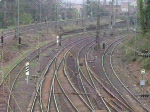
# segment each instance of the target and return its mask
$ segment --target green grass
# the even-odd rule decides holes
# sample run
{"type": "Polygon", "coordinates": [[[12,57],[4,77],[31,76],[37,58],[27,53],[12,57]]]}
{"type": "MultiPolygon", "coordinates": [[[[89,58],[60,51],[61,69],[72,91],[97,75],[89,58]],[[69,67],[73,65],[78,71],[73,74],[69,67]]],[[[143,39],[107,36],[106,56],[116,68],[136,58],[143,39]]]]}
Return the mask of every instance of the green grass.
{"type": "Polygon", "coordinates": [[[33,69],[36,65],[37,67],[37,60],[35,59],[36,60],[32,60],[30,63],[30,67],[32,68],[33,66],[33,69]]]}
{"type": "Polygon", "coordinates": [[[16,60],[11,64],[8,66],[4,66],[2,69],[5,77],[6,73],[7,75],[8,73],[14,66],[20,62],[21,62],[22,58],[21,54],[20,56],[18,56],[17,60],[16,60]]]}
{"type": "MultiPolygon", "coordinates": [[[[128,63],[132,63],[133,62],[132,59],[135,58],[136,58],[137,62],[140,64],[141,68],[143,68],[149,70],[150,68],[150,58],[147,58],[139,56],[138,55],[134,56],[134,49],[135,39],[133,36],[133,38],[129,40],[124,43],[124,44],[125,45],[120,48],[122,52],[123,54],[124,52],[123,59],[124,60],[128,63]],[[126,52],[126,49],[128,49],[128,52],[126,52]]],[[[145,35],[141,35],[136,37],[136,43],[137,41],[136,46],[136,50],[140,52],[143,50],[148,49],[150,53],[150,45],[149,47],[150,39],[150,32],[146,33],[145,35]]]]}
{"type": "Polygon", "coordinates": [[[141,63],[141,67],[146,69],[150,69],[150,59],[149,58],[145,58],[143,59],[142,59],[140,63],[141,63]]]}
{"type": "MultiPolygon", "coordinates": [[[[3,66],[2,71],[3,69],[4,77],[7,73],[8,75],[8,73],[14,66],[20,62],[21,62],[22,59],[26,56],[28,56],[26,55],[32,52],[32,51],[38,48],[38,44],[34,45],[35,44],[30,44],[28,49],[26,50],[22,50],[21,53],[17,58],[18,59],[14,59],[16,60],[14,61],[10,64],[8,65],[10,66],[3,66]]],[[[33,40],[37,40],[39,35],[38,36],[32,35],[30,39],[33,40]]],[[[14,46],[10,48],[12,49],[10,50],[17,51],[18,47],[19,46],[14,46]]],[[[39,43],[39,47],[40,47],[46,44],[46,42],[44,41],[39,43]]],[[[43,37],[38,38],[40,39],[43,37]]],[[[42,32],[39,33],[42,34],[42,32]]],[[[33,65],[34,67],[34,64],[33,65]]]]}
{"type": "Polygon", "coordinates": [[[81,29],[83,27],[75,25],[74,25],[72,26],[63,26],[62,28],[66,31],[71,31],[77,29],[81,29]]]}

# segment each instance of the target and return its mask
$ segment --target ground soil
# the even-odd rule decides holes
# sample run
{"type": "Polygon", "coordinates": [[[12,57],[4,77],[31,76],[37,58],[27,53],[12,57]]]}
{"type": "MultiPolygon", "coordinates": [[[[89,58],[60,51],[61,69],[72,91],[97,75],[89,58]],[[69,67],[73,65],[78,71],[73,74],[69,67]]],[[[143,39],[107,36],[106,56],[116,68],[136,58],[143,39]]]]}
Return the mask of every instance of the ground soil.
{"type": "MultiPolygon", "coordinates": [[[[5,73],[7,73],[9,70],[10,65],[13,65],[20,56],[23,57],[26,53],[23,52],[28,51],[30,50],[28,49],[34,49],[38,47],[37,45],[38,41],[38,36],[37,36],[33,34],[29,34],[27,35],[22,37],[22,44],[20,48],[18,46],[18,39],[14,38],[6,41],[5,42],[3,46],[3,54],[2,67],[5,73]]],[[[136,87],[137,88],[136,90],[138,94],[140,93],[140,89],[139,83],[140,85],[141,76],[140,72],[141,68],[139,64],[136,62],[131,63],[129,64],[125,64],[121,62],[121,59],[118,59],[119,55],[120,56],[124,54],[122,52],[118,50],[116,54],[115,56],[114,54],[115,59],[114,57],[115,62],[114,64],[116,65],[115,68],[117,72],[121,74],[122,73],[126,75],[121,75],[122,79],[127,80],[131,83],[126,85],[130,88],[136,87]]],[[[55,34],[47,35],[46,35],[44,31],[40,36],[39,40],[43,43],[53,41],[55,40],[56,36],[55,34]]],[[[150,86],[147,85],[144,90],[145,93],[150,93],[150,86]]],[[[148,79],[150,71],[147,71],[145,76],[143,77],[146,79],[148,79]]],[[[1,53],[2,55],[2,51],[1,49],[1,53]]],[[[1,48],[2,50],[2,47],[1,48]]]]}
{"type": "Polygon", "coordinates": [[[1,61],[2,63],[1,64],[3,72],[5,75],[8,72],[11,67],[12,66],[16,63],[23,57],[24,57],[30,52],[37,48],[38,48],[38,39],[39,41],[39,46],[47,42],[50,42],[55,40],[56,36],[55,34],[48,33],[50,34],[48,35],[44,32],[40,31],[43,32],[39,35],[38,35],[31,33],[24,35],[20,38],[22,38],[21,44],[22,43],[20,47],[18,44],[18,39],[15,37],[10,37],[10,40],[8,36],[6,40],[5,39],[4,37],[4,43],[2,48],[2,46],[1,44],[0,51],[1,56],[2,54],[1,61]]]}
{"type": "Polygon", "coordinates": [[[125,44],[121,43],[119,47],[117,47],[117,48],[113,55],[113,63],[115,70],[117,74],[121,80],[132,93],[141,101],[142,101],[143,104],[149,109],[150,109],[149,106],[150,103],[149,98],[141,98],[140,95],[143,94],[149,94],[150,92],[150,86],[148,81],[150,76],[150,70],[146,70],[146,75],[143,76],[143,79],[142,78],[141,71],[143,68],[142,69],[140,65],[137,61],[133,62],[131,60],[131,63],[124,62],[122,61],[123,59],[124,52],[121,51],[121,46],[125,44]],[[147,81],[146,82],[144,87],[142,87],[140,85],[140,81],[143,80],[147,81]]]}
{"type": "MultiPolygon", "coordinates": [[[[34,34],[33,32],[31,33],[26,34],[21,37],[22,39],[22,43],[19,47],[18,43],[18,39],[14,37],[8,37],[5,39],[4,37],[4,41],[3,48],[1,44],[0,53],[2,55],[1,59],[1,66],[3,73],[2,75],[6,75],[10,70],[16,64],[20,61],[22,60],[22,58],[26,56],[33,51],[38,48],[38,47],[50,42],[55,41],[56,35],[54,34],[49,33],[49,35],[45,35],[47,34],[43,31],[41,31],[40,35],[34,34]]],[[[36,81],[31,79],[29,76],[31,84],[27,85],[25,80],[20,80],[23,82],[18,81],[17,85],[19,85],[17,91],[14,91],[19,94],[14,94],[14,96],[17,100],[21,102],[20,105],[27,102],[28,100],[29,102],[32,95],[36,81]],[[23,95],[22,95],[18,93],[23,93],[23,95]]],[[[31,72],[34,71],[35,71],[35,69],[34,67],[30,67],[31,74],[36,74],[36,72],[31,72]]],[[[22,105],[23,110],[24,109],[27,109],[27,107],[26,105],[22,105]]],[[[21,78],[24,79],[24,75],[23,74],[21,78]]],[[[0,83],[2,79],[2,78],[0,75],[0,78],[0,83]]],[[[15,104],[11,104],[11,106],[13,105],[15,104]]],[[[7,100],[7,98],[4,99],[7,100]]],[[[4,95],[6,95],[5,93],[4,95]]],[[[16,108],[17,110],[17,107],[16,108]]]]}

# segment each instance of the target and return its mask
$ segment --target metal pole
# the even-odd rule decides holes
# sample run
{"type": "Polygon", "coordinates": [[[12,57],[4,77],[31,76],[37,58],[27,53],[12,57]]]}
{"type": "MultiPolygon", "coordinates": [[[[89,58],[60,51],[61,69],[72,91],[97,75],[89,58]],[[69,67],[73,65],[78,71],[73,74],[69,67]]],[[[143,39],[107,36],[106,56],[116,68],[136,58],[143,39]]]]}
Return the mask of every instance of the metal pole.
{"type": "Polygon", "coordinates": [[[57,0],[56,0],[55,9],[56,12],[54,13],[56,13],[55,18],[56,23],[55,27],[55,31],[57,31],[58,27],[58,5],[57,0]]]}
{"type": "Polygon", "coordinates": [[[64,17],[65,23],[67,21],[67,17],[68,7],[68,0],[66,0],[65,11],[64,17]]]}
{"type": "Polygon", "coordinates": [[[27,85],[29,81],[28,75],[27,76],[27,85]]]}
{"type": "MultiPolygon", "coordinates": [[[[144,94],[144,86],[142,86],[142,94],[144,94]]],[[[143,77],[143,73],[142,76],[142,81],[144,78],[143,77]]]]}
{"type": "MultiPolygon", "coordinates": [[[[4,80],[3,67],[3,43],[0,44],[2,44],[1,55],[1,67],[0,70],[1,68],[2,81],[4,80]]],[[[3,86],[3,94],[4,92],[4,82],[2,86],[3,86]]],[[[3,37],[3,33],[2,31],[2,35],[3,37]]]]}
{"type": "Polygon", "coordinates": [[[19,45],[21,42],[20,31],[19,27],[20,23],[19,25],[20,21],[20,11],[19,0],[17,0],[17,14],[18,12],[17,17],[17,37],[19,40],[19,45]]]}
{"type": "Polygon", "coordinates": [[[114,19],[114,0],[112,0],[112,5],[111,3],[112,7],[111,12],[112,10],[111,15],[111,20],[110,31],[110,35],[111,33],[113,37],[113,31],[114,19]]]}
{"type": "Polygon", "coordinates": [[[127,31],[129,31],[129,6],[130,2],[128,0],[128,10],[127,23],[127,31]]]}
{"type": "Polygon", "coordinates": [[[112,0],[112,27],[114,24],[114,0],[112,0]]]}
{"type": "Polygon", "coordinates": [[[36,12],[35,11],[36,14],[35,16],[36,18],[35,17],[36,21],[38,17],[37,14],[37,8],[38,10],[37,5],[38,5],[36,1],[36,10],[35,8],[36,12]]]}
{"type": "Polygon", "coordinates": [[[84,0],[83,0],[83,4],[82,13],[82,26],[84,32],[84,0]]]}
{"type": "Polygon", "coordinates": [[[46,23],[47,33],[47,37],[48,35],[48,26],[47,15],[46,18],[46,23]]]}
{"type": "MultiPolygon", "coordinates": [[[[3,82],[3,77],[2,70],[2,66],[3,54],[3,45],[1,41],[2,46],[1,53],[1,61],[0,59],[1,63],[0,69],[1,71],[1,75],[2,77],[1,76],[3,82]]],[[[1,39],[3,36],[3,32],[2,30],[2,34],[1,39]]]]}
{"type": "Polygon", "coordinates": [[[97,42],[99,47],[99,41],[100,31],[99,27],[100,29],[100,0],[98,0],[97,15],[97,24],[96,37],[96,44],[97,42]]]}
{"type": "Polygon", "coordinates": [[[119,8],[118,4],[118,0],[116,0],[116,11],[115,22],[117,22],[118,12],[118,6],[119,8]]]}
{"type": "MultiPolygon", "coordinates": [[[[38,39],[38,48],[37,61],[37,75],[39,75],[40,69],[40,51],[41,53],[40,49],[41,51],[40,46],[40,35],[41,37],[39,30],[40,29],[37,29],[38,39]]],[[[38,28],[38,25],[37,26],[38,28]]]]}
{"type": "Polygon", "coordinates": [[[6,28],[7,27],[6,22],[7,19],[6,16],[7,5],[5,0],[4,2],[4,28],[6,28]]]}
{"type": "Polygon", "coordinates": [[[17,36],[19,39],[19,28],[20,16],[20,12],[19,9],[20,11],[19,6],[20,8],[19,4],[19,0],[17,0],[17,36]]]}
{"type": "Polygon", "coordinates": [[[40,1],[40,24],[41,22],[41,13],[42,11],[41,8],[42,10],[41,5],[41,0],[40,1]]]}
{"type": "Polygon", "coordinates": [[[134,31],[135,35],[134,42],[135,40],[134,45],[134,50],[135,48],[134,52],[134,56],[136,56],[136,38],[137,34],[136,36],[137,28],[137,12],[135,12],[134,27],[134,31]]]}

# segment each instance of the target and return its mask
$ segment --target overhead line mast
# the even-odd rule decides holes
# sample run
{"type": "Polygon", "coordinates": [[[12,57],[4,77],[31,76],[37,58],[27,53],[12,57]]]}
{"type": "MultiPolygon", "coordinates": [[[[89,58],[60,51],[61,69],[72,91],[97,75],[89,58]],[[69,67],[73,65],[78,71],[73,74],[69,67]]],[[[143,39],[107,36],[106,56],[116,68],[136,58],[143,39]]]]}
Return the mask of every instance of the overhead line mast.
{"type": "Polygon", "coordinates": [[[111,12],[112,10],[111,14],[111,18],[110,16],[111,22],[110,29],[110,33],[113,37],[113,32],[114,20],[114,0],[112,0],[111,5],[111,12]]]}
{"type": "Polygon", "coordinates": [[[20,21],[20,6],[19,2],[21,1],[17,0],[17,37],[19,40],[19,45],[21,45],[21,42],[20,31],[19,27],[20,23],[19,25],[20,21]]]}
{"type": "Polygon", "coordinates": [[[100,0],[98,0],[97,15],[97,23],[96,36],[96,42],[98,45],[99,47],[99,41],[100,31],[99,27],[100,29],[100,0]]]}
{"type": "Polygon", "coordinates": [[[118,4],[118,0],[116,0],[116,11],[115,22],[116,22],[118,15],[118,6],[119,8],[118,4]]]}
{"type": "Polygon", "coordinates": [[[4,1],[4,28],[7,28],[7,3],[8,2],[4,1]]]}

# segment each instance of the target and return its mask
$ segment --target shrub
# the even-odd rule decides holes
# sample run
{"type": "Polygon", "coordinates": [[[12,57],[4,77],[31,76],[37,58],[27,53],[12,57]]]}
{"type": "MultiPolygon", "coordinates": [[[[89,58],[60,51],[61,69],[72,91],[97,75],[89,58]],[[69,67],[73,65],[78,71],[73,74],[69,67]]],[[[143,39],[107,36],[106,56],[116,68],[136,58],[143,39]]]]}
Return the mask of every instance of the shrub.
{"type": "Polygon", "coordinates": [[[31,14],[30,14],[25,13],[21,15],[20,18],[20,22],[25,25],[30,24],[33,22],[33,19],[31,14]]]}

